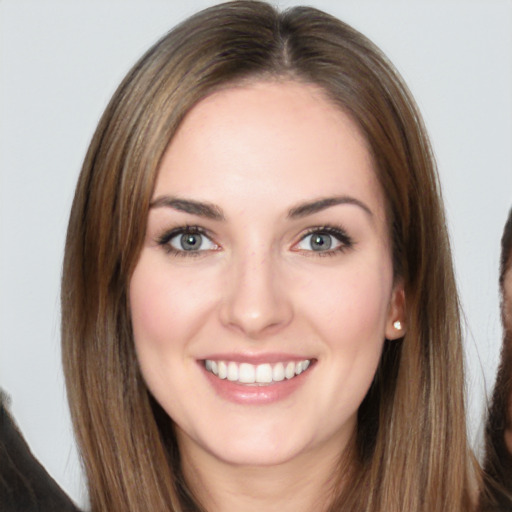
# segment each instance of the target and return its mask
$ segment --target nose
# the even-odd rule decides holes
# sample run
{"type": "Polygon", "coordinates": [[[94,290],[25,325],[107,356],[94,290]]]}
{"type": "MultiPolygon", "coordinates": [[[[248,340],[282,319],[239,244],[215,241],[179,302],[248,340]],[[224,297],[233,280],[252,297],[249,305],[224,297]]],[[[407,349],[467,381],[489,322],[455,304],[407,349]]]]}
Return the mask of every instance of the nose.
{"type": "Polygon", "coordinates": [[[232,262],[228,272],[228,277],[220,312],[221,322],[228,328],[239,331],[249,338],[258,339],[277,332],[287,326],[292,320],[294,314],[293,310],[292,301],[279,265],[271,255],[262,255],[252,252],[232,262]]]}

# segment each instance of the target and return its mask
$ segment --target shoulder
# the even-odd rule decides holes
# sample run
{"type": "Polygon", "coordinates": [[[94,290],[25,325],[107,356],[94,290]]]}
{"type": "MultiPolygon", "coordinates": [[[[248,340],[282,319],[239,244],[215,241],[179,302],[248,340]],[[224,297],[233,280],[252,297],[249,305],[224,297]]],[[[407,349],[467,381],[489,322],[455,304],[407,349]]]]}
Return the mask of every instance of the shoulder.
{"type": "Polygon", "coordinates": [[[3,512],[29,512],[36,511],[43,512],[57,510],[65,512],[78,512],[78,509],[46,471],[34,456],[14,421],[8,409],[9,400],[6,394],[0,390],[0,461],[0,500],[3,512]]]}

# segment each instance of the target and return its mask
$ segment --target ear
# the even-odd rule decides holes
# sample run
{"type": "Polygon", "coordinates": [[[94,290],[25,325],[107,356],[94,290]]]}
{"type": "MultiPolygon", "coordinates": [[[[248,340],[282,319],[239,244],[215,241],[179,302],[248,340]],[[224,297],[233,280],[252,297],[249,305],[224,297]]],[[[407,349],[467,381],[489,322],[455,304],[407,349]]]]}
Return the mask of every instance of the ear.
{"type": "Polygon", "coordinates": [[[385,332],[385,338],[389,340],[393,340],[401,338],[405,335],[406,331],[405,318],[405,294],[403,282],[402,280],[398,280],[394,285],[390,300],[385,332]]]}

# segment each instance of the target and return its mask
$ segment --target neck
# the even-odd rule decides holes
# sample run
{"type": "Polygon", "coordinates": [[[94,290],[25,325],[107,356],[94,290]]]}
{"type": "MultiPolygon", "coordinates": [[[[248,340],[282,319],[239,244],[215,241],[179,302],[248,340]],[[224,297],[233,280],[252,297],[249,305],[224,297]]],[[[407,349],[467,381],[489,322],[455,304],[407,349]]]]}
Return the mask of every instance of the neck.
{"type": "Polygon", "coordinates": [[[250,466],[234,465],[220,460],[209,454],[205,458],[205,453],[194,453],[195,447],[186,450],[186,455],[182,457],[184,477],[195,496],[208,512],[229,512],[239,510],[246,512],[254,512],[264,510],[268,512],[295,512],[326,511],[333,498],[333,494],[339,484],[339,476],[340,455],[332,453],[332,447],[326,445],[325,450],[315,450],[315,453],[304,453],[290,461],[270,466],[250,466]]]}

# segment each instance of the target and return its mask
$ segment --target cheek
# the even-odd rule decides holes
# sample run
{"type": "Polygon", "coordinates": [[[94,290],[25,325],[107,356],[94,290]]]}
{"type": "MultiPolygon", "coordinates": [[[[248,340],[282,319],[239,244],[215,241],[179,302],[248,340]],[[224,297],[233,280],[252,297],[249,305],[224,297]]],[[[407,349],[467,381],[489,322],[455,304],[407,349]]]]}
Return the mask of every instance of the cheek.
{"type": "Polygon", "coordinates": [[[512,267],[509,267],[506,273],[503,285],[503,297],[504,319],[505,323],[504,327],[507,331],[512,332],[512,267]]]}
{"type": "Polygon", "coordinates": [[[159,390],[164,388],[169,375],[165,375],[165,368],[176,352],[177,346],[176,340],[172,334],[176,332],[173,318],[178,316],[174,309],[173,298],[169,294],[164,281],[157,272],[151,271],[153,267],[143,253],[132,276],[130,284],[130,307],[135,348],[142,375],[153,395],[159,400],[159,390]]]}
{"type": "Polygon", "coordinates": [[[206,299],[213,293],[205,293],[205,288],[211,289],[203,279],[198,279],[197,272],[193,278],[187,273],[170,265],[166,259],[154,254],[149,250],[143,251],[130,281],[130,307],[135,348],[141,372],[149,390],[171,417],[182,414],[183,408],[183,398],[189,395],[191,391],[186,385],[186,377],[196,361],[189,356],[191,349],[191,341],[204,323],[210,305],[206,299]]]}
{"type": "Polygon", "coordinates": [[[201,318],[209,306],[207,299],[209,294],[205,293],[205,282],[196,275],[193,278],[187,273],[177,271],[159,259],[143,253],[133,274],[130,284],[130,303],[132,322],[136,346],[139,350],[148,345],[153,345],[161,349],[179,345],[181,341],[191,337],[195,329],[199,328],[201,318]]]}
{"type": "Polygon", "coordinates": [[[354,343],[354,350],[368,338],[383,339],[390,306],[390,301],[392,290],[392,268],[383,258],[383,264],[377,261],[373,264],[353,266],[349,265],[334,272],[328,272],[324,276],[317,274],[315,279],[310,280],[307,287],[309,293],[303,295],[303,309],[309,311],[309,316],[315,319],[316,325],[331,337],[340,341],[352,344],[357,338],[360,344],[354,343]]]}
{"type": "MultiPolygon", "coordinates": [[[[316,331],[315,338],[322,341],[318,381],[318,385],[312,392],[316,411],[315,416],[325,418],[317,428],[334,432],[343,425],[355,420],[358,408],[366,395],[375,375],[381,355],[385,337],[385,332],[392,286],[392,271],[383,258],[384,264],[361,266],[352,265],[337,272],[331,272],[330,279],[323,279],[318,273],[316,279],[310,283],[310,297],[316,297],[316,300],[309,300],[307,307],[309,321],[316,331]],[[324,411],[329,411],[327,417],[324,411]]],[[[303,311],[307,308],[304,302],[303,311]]]]}
{"type": "Polygon", "coordinates": [[[329,346],[334,364],[333,370],[343,379],[343,385],[350,395],[363,397],[374,376],[381,354],[384,341],[388,307],[388,290],[366,287],[365,279],[361,279],[351,286],[346,285],[344,289],[338,295],[338,306],[337,311],[333,312],[329,323],[325,338],[329,340],[329,346]]]}
{"type": "Polygon", "coordinates": [[[336,381],[339,388],[344,390],[347,399],[356,403],[363,398],[373,378],[381,356],[389,314],[393,282],[391,266],[383,258],[383,262],[357,268],[351,267],[332,275],[330,280],[316,280],[311,291],[316,300],[310,300],[307,307],[310,320],[322,340],[328,356],[326,360],[332,363],[329,369],[331,382],[336,381]]]}

